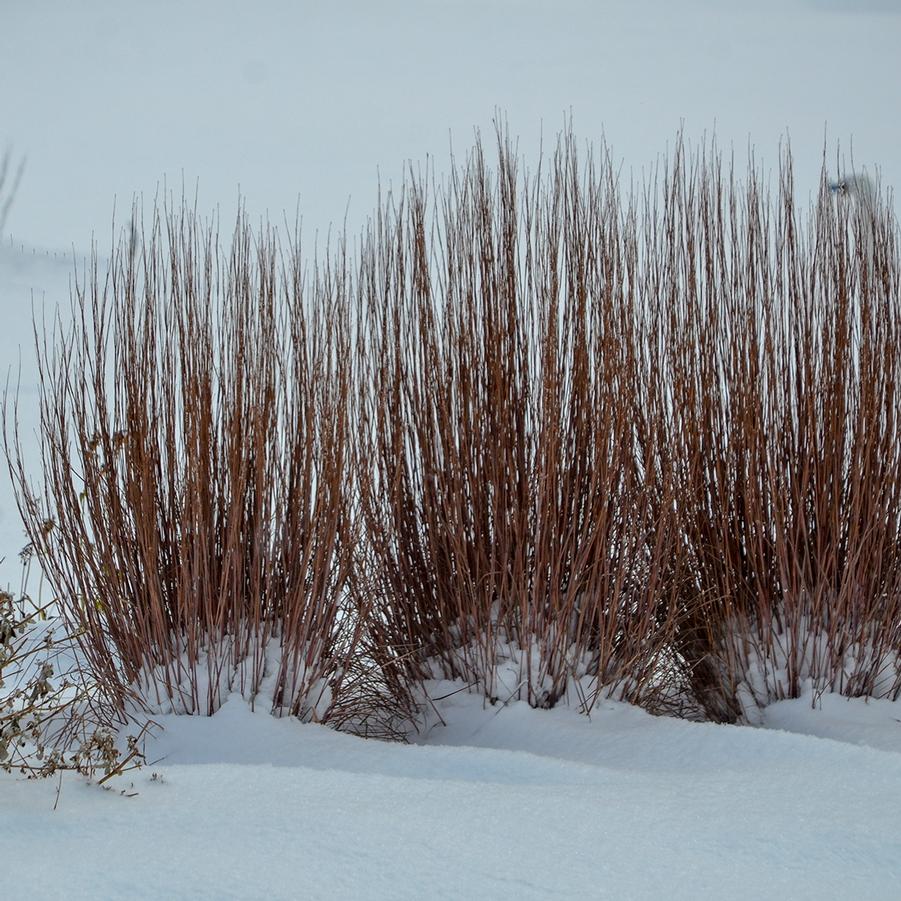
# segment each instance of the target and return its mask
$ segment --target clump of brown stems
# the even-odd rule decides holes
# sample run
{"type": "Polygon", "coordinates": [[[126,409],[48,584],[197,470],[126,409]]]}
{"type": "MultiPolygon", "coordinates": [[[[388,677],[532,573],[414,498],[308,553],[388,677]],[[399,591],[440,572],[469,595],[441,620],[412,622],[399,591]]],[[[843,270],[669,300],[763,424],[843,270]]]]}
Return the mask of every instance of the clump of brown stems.
{"type": "Polygon", "coordinates": [[[901,433],[897,387],[901,364],[901,303],[896,223],[879,197],[856,207],[831,195],[824,177],[810,221],[798,221],[788,154],[783,158],[775,202],[763,187],[753,159],[742,184],[714,150],[690,155],[681,145],[658,179],[624,203],[607,153],[580,168],[571,136],[565,135],[548,170],[530,179],[501,135],[496,174],[489,174],[481,145],[445,185],[411,175],[398,199],[384,202],[364,244],[360,266],[361,379],[366,391],[360,449],[361,508],[368,542],[355,594],[373,602],[374,653],[397,681],[460,676],[493,699],[524,698],[534,705],[553,705],[580,676],[591,680],[581,699],[588,709],[602,690],[658,709],[687,683],[691,708],[714,720],[753,718],[756,707],[804,690],[898,697],[901,626],[901,433]]]}
{"type": "Polygon", "coordinates": [[[658,194],[645,203],[641,293],[646,297],[654,357],[646,427],[673,481],[678,534],[683,550],[675,649],[705,715],[720,722],[754,717],[757,708],[777,699],[798,696],[808,683],[817,692],[897,698],[901,690],[901,429],[898,387],[901,373],[901,297],[897,223],[880,197],[856,206],[830,194],[824,172],[816,205],[804,222],[795,207],[790,156],[783,158],[775,202],[752,164],[742,185],[716,154],[688,157],[681,146],[658,194]]]}
{"type": "Polygon", "coordinates": [[[107,267],[94,255],[90,269],[74,288],[71,321],[58,321],[53,330],[35,328],[40,371],[40,421],[43,479],[32,486],[17,437],[7,448],[21,512],[38,559],[56,593],[64,619],[77,630],[82,651],[112,710],[122,715],[133,696],[153,709],[213,713],[231,690],[252,698],[262,690],[276,712],[325,722],[340,712],[342,681],[351,668],[362,620],[343,615],[342,601],[354,540],[346,496],[349,366],[345,276],[341,257],[310,274],[303,272],[298,238],[282,241],[266,226],[254,232],[241,214],[225,251],[216,227],[184,207],[154,212],[148,232],[134,230],[119,243],[107,267]]]}
{"type": "MultiPolygon", "coordinates": [[[[623,208],[609,159],[580,168],[573,139],[563,139],[547,173],[524,177],[508,142],[499,134],[497,172],[490,173],[480,144],[444,186],[411,174],[399,197],[385,200],[363,243],[358,291],[362,322],[358,355],[363,391],[358,468],[366,547],[353,591],[361,603],[372,603],[373,652],[390,681],[414,683],[423,678],[462,678],[493,700],[520,698],[535,706],[552,706],[569,692],[588,710],[603,692],[650,704],[663,687],[658,677],[674,638],[675,582],[670,572],[680,553],[666,476],[640,464],[637,453],[637,386],[648,378],[635,285],[637,245],[632,211],[623,208]]],[[[643,452],[654,455],[657,432],[647,432],[643,452]]]]}
{"type": "Polygon", "coordinates": [[[603,695],[724,722],[753,719],[759,706],[806,690],[895,698],[901,695],[901,294],[897,224],[878,192],[856,205],[848,191],[834,197],[824,176],[812,211],[798,215],[788,153],[773,197],[752,160],[741,182],[713,148],[676,154],[643,190],[624,196],[608,153],[580,156],[568,132],[534,176],[524,173],[502,130],[493,173],[480,144],[446,182],[411,173],[400,193],[383,199],[352,263],[343,247],[305,280],[296,239],[284,247],[267,227],[253,233],[241,217],[227,253],[191,210],[156,216],[147,237],[135,230],[101,275],[98,261],[75,289],[73,326],[38,331],[44,481],[32,487],[18,443],[7,451],[29,537],[112,709],[122,713],[131,694],[181,710],[212,712],[228,690],[271,691],[274,709],[374,734],[397,734],[399,716],[413,716],[423,679],[460,678],[490,699],[551,706],[568,696],[588,711],[603,695]]]}

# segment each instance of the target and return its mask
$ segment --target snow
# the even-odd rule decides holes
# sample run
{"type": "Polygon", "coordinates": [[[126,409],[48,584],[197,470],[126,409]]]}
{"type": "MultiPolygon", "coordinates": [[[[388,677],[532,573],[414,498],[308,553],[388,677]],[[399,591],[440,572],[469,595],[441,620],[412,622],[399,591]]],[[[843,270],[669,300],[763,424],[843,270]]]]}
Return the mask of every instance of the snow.
{"type": "Polygon", "coordinates": [[[889,751],[901,751],[901,706],[896,702],[879,699],[848,699],[835,694],[825,694],[815,698],[808,694],[800,698],[782,701],[769,705],[762,713],[762,722],[765,727],[889,751]]]}
{"type": "MultiPolygon", "coordinates": [[[[901,732],[891,705],[839,700],[829,715],[853,737],[864,718],[872,747],[781,731],[700,724],[652,716],[625,705],[605,701],[590,719],[569,710],[538,711],[521,702],[486,710],[477,697],[460,692],[438,704],[447,727],[436,727],[415,746],[369,741],[258,712],[233,695],[214,717],[158,717],[165,730],[147,744],[149,766],[107,791],[74,778],[64,778],[55,812],[57,784],[0,780],[0,819],[6,884],[26,886],[34,898],[464,898],[765,898],[894,898],[901,875],[901,849],[895,824],[901,796],[901,732]]],[[[775,706],[780,728],[804,731],[815,716],[805,700],[775,706]]]]}
{"type": "MultiPolygon", "coordinates": [[[[82,4],[6,3],[0,13],[0,151],[8,142],[28,163],[0,245],[0,362],[21,373],[20,412],[26,454],[37,464],[36,372],[31,343],[31,313],[66,308],[70,275],[95,236],[105,247],[115,206],[120,221],[135,195],[197,190],[201,211],[219,206],[226,222],[241,190],[251,216],[293,217],[298,204],[310,239],[345,221],[352,235],[373,208],[378,183],[397,182],[406,162],[434,157],[439,173],[500,110],[530,164],[570,114],[579,140],[606,138],[628,181],[666,152],[680,126],[692,142],[715,130],[723,147],[734,142],[739,160],[749,144],[771,166],[786,133],[791,137],[798,194],[814,192],[824,147],[834,160],[836,142],[859,163],[880,168],[884,184],[901,185],[901,118],[896,116],[901,6],[896,0],[596,1],[582,0],[391,0],[382,3],[207,0],[190,4],[96,1],[82,4]]],[[[164,716],[145,750],[151,764],[105,789],[73,776],[39,783],[0,777],[0,894],[26,898],[762,898],[896,899],[901,876],[897,813],[901,806],[901,716],[895,703],[809,696],[768,706],[760,728],[715,726],[654,717],[616,702],[601,702],[588,719],[571,710],[535,711],[520,702],[486,709],[477,697],[458,691],[435,703],[441,718],[411,746],[368,741],[269,715],[233,695],[213,718],[164,716]]],[[[25,543],[5,474],[0,489],[0,583],[18,585],[17,551],[25,543]]]]}

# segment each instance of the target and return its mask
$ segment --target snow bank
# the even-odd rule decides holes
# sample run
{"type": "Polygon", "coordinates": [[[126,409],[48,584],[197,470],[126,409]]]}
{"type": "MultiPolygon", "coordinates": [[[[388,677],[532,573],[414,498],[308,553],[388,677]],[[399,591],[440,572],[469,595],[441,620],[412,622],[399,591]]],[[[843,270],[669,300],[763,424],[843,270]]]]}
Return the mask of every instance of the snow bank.
{"type": "MultiPolygon", "coordinates": [[[[619,703],[604,701],[591,719],[566,710],[538,711],[520,702],[486,710],[480,699],[461,691],[438,704],[447,726],[435,728],[416,746],[372,742],[252,711],[235,695],[212,717],[161,717],[162,732],[146,747],[151,766],[115,786],[133,798],[65,777],[54,813],[57,785],[0,780],[0,832],[3,836],[4,883],[39,898],[466,898],[762,898],[894,898],[901,872],[901,850],[896,827],[901,791],[901,729],[884,708],[872,707],[871,729],[883,750],[777,731],[690,723],[651,716],[619,703]]],[[[848,734],[865,704],[840,701],[848,734]]],[[[804,726],[797,708],[779,706],[784,725],[804,726]]]]}

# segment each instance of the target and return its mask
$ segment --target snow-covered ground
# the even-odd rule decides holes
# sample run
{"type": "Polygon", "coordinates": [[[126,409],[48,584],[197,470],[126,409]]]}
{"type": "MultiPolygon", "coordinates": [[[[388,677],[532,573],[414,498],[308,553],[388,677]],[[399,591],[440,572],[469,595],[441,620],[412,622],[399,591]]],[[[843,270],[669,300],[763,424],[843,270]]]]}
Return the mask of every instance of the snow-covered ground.
{"type": "MultiPolygon", "coordinates": [[[[67,305],[70,273],[95,236],[106,246],[115,204],[120,221],[135,195],[197,189],[201,211],[220,205],[225,222],[241,191],[252,216],[302,213],[309,239],[344,221],[353,234],[375,203],[377,180],[398,181],[405,161],[434,156],[438,172],[468,147],[474,125],[487,131],[496,109],[506,115],[525,159],[535,161],[541,134],[548,143],[570,113],[580,140],[606,138],[628,181],[666,150],[681,124],[691,141],[713,131],[741,157],[749,143],[771,165],[786,134],[792,139],[797,190],[803,198],[814,192],[824,147],[833,155],[836,141],[862,165],[879,167],[885,184],[901,185],[901,118],[897,114],[901,66],[901,3],[896,0],[617,0],[388,0],[378,3],[203,0],[191,3],[96,0],[84,3],[0,3],[0,151],[8,142],[28,163],[0,247],[0,377],[21,367],[20,412],[26,451],[37,462],[34,360],[31,347],[31,310],[67,305]]],[[[763,728],[726,727],[655,718],[622,705],[606,703],[589,720],[569,710],[533,711],[519,703],[487,709],[464,692],[440,702],[444,721],[412,746],[369,742],[260,713],[233,697],[213,719],[164,717],[145,751],[153,763],[108,791],[74,777],[38,784],[0,777],[0,898],[681,898],[892,899],[901,897],[901,708],[889,703],[807,698],[770,707],[763,728]]],[[[6,476],[1,475],[0,497],[0,585],[18,583],[16,553],[24,542],[6,476]]]]}
{"type": "Polygon", "coordinates": [[[901,847],[896,824],[901,797],[901,729],[894,704],[825,699],[824,710],[811,711],[808,698],[775,706],[770,717],[784,731],[707,725],[651,716],[608,701],[589,720],[569,710],[534,711],[521,702],[486,710],[475,697],[461,692],[440,704],[445,722],[412,747],[365,740],[252,711],[235,696],[213,717],[162,717],[164,731],[146,745],[151,765],[107,791],[76,778],[53,780],[37,784],[0,779],[0,829],[4,882],[22,898],[286,899],[305,898],[682,899],[893,899],[901,882],[901,847]]]}

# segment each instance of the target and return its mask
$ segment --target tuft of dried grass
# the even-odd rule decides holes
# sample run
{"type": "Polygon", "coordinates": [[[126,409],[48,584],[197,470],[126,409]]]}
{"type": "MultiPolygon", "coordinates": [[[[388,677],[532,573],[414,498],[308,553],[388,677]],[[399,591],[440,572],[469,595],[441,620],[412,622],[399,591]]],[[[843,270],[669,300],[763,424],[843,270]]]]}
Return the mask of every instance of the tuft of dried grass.
{"type": "Polygon", "coordinates": [[[824,170],[817,201],[805,222],[796,208],[790,155],[784,155],[774,196],[751,161],[743,184],[715,152],[688,155],[681,145],[663,183],[658,205],[646,204],[642,290],[654,306],[652,332],[658,336],[648,431],[656,432],[662,467],[673,474],[677,527],[683,548],[676,655],[706,716],[721,722],[755,717],[757,708],[804,690],[897,698],[901,689],[901,543],[901,437],[897,388],[901,361],[901,300],[896,223],[882,197],[854,207],[830,194],[824,170]]]}
{"type": "Polygon", "coordinates": [[[67,622],[76,629],[83,654],[111,709],[123,716],[131,698],[152,709],[212,714],[231,690],[252,698],[263,691],[277,712],[327,722],[340,707],[342,681],[357,647],[362,621],[344,615],[343,596],[355,540],[347,502],[349,342],[345,268],[340,257],[305,274],[297,234],[282,241],[268,226],[253,231],[242,212],[224,250],[215,222],[202,222],[194,209],[154,209],[149,228],[125,234],[106,265],[96,255],[74,288],[71,318],[34,329],[40,373],[41,480],[32,485],[17,436],[15,407],[4,423],[8,458],[26,530],[67,622]]]}
{"type": "Polygon", "coordinates": [[[351,590],[359,604],[371,604],[371,653],[398,695],[425,678],[462,678],[493,700],[525,699],[534,706],[553,706],[568,693],[588,710],[605,692],[646,704],[661,688],[654,678],[674,634],[673,580],[666,573],[679,553],[665,479],[636,455],[639,398],[634,387],[647,378],[635,284],[636,247],[632,210],[624,209],[609,157],[580,163],[573,138],[563,137],[547,171],[525,176],[506,137],[498,132],[497,171],[490,172],[481,143],[444,185],[411,172],[399,196],[386,198],[363,241],[355,302],[360,316],[357,353],[362,400],[356,448],[364,547],[351,590]]]}
{"type": "Polygon", "coordinates": [[[425,678],[461,678],[493,699],[522,698],[537,706],[552,705],[573,688],[587,710],[601,693],[722,721],[753,719],[758,707],[806,689],[895,698],[901,690],[901,534],[901,440],[897,386],[901,364],[898,230],[887,203],[876,194],[855,206],[829,192],[825,164],[818,199],[805,222],[796,210],[790,154],[783,156],[774,193],[751,158],[742,181],[713,146],[687,151],[683,142],[643,188],[624,198],[607,153],[580,163],[571,134],[565,133],[552,160],[529,177],[502,133],[491,173],[481,143],[445,183],[411,173],[399,195],[385,197],[364,241],[359,267],[358,381],[364,386],[357,459],[366,549],[356,569],[355,598],[373,603],[372,650],[397,693],[425,678]]]}

